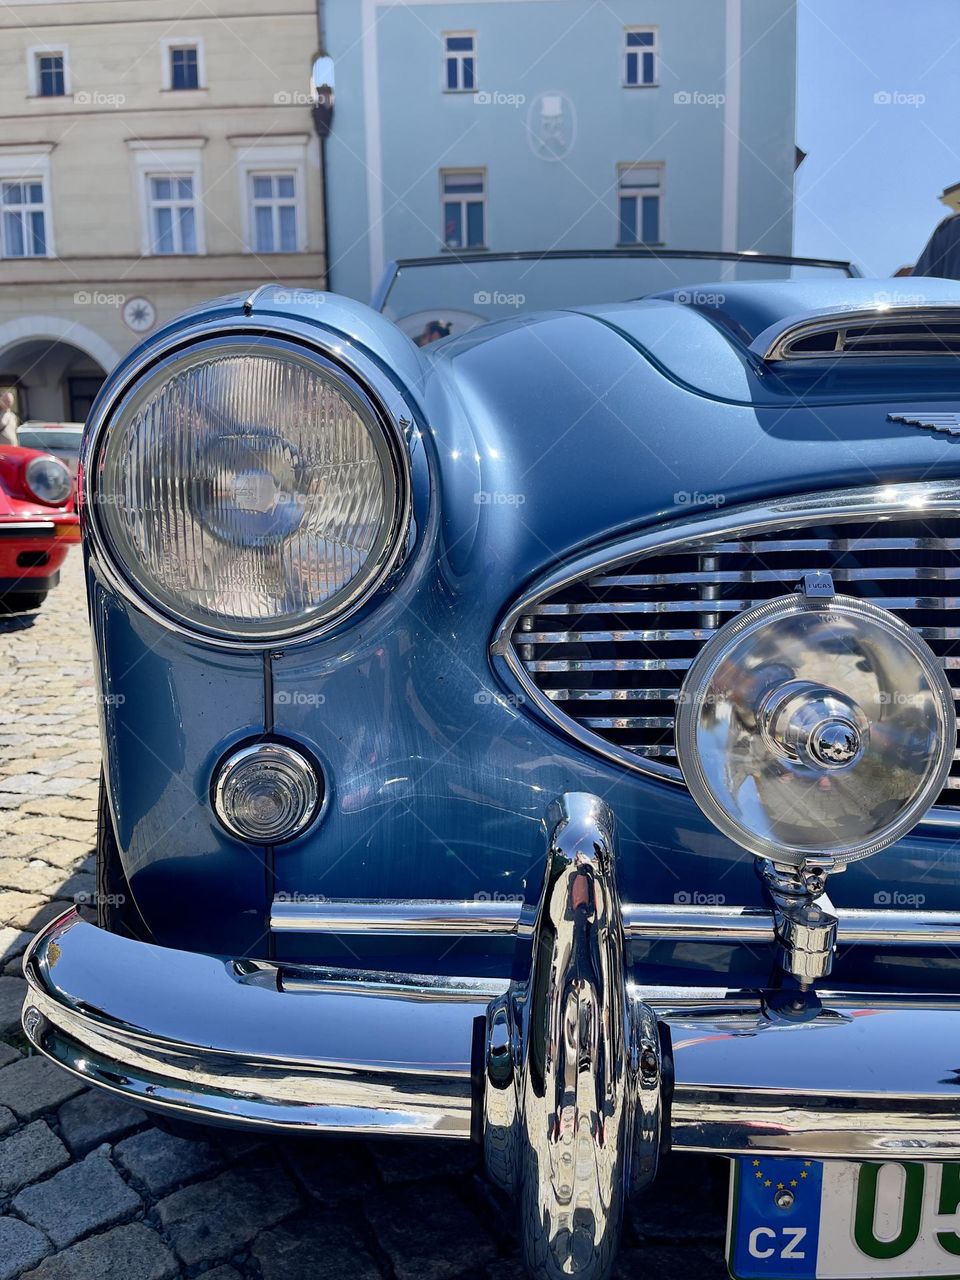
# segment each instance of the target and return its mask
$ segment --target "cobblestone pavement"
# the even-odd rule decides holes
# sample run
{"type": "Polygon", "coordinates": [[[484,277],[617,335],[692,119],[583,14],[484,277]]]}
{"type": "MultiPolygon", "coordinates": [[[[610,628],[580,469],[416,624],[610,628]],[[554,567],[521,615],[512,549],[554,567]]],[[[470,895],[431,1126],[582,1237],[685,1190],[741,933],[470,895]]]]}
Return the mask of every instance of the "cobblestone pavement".
{"type": "MultiPolygon", "coordinates": [[[[0,616],[0,1146],[0,1280],[27,1274],[33,1280],[162,1280],[203,1275],[210,1280],[324,1280],[329,1277],[363,1280],[519,1280],[522,1274],[510,1230],[510,1212],[483,1181],[475,1150],[465,1145],[249,1137],[246,1133],[162,1122],[108,1095],[90,1091],[43,1057],[31,1055],[20,1031],[21,957],[33,931],[94,885],[95,814],[100,757],[80,559],[72,551],[59,586],[38,614],[0,616]]],[[[727,1168],[723,1163],[673,1157],[652,1194],[632,1207],[616,1276],[721,1278],[727,1168]]]]}

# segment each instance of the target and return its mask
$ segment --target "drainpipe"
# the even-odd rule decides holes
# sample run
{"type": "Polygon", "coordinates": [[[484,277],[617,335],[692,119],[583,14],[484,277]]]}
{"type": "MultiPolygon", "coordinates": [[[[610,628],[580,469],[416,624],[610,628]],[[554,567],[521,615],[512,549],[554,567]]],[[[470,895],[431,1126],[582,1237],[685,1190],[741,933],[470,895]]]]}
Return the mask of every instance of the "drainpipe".
{"type": "Polygon", "coordinates": [[[326,141],[331,131],[334,106],[333,67],[332,60],[326,54],[326,49],[324,0],[317,0],[317,17],[319,52],[313,63],[311,82],[313,103],[312,108],[313,124],[319,140],[322,202],[324,270],[324,287],[331,288],[329,213],[327,186],[327,170],[326,141]]]}

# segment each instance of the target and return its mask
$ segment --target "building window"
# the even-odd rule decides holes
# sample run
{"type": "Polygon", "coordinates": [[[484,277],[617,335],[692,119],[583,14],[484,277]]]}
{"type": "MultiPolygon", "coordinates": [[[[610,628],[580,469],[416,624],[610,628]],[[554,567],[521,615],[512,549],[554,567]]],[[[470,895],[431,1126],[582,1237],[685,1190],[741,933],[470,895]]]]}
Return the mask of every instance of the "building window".
{"type": "Polygon", "coordinates": [[[174,47],[170,49],[171,69],[171,89],[176,90],[190,90],[199,88],[199,74],[198,51],[193,45],[184,47],[174,47]]]}
{"type": "Polygon", "coordinates": [[[5,180],[0,184],[0,255],[7,258],[44,257],[48,255],[46,224],[46,214],[43,182],[35,179],[5,180]]]}
{"type": "Polygon", "coordinates": [[[192,174],[155,174],[147,176],[150,232],[150,251],[154,254],[194,254],[198,253],[197,221],[198,217],[194,178],[192,174]]]}
{"type": "Polygon", "coordinates": [[[626,87],[649,87],[657,85],[658,62],[657,29],[650,27],[627,27],[625,31],[624,64],[624,75],[623,82],[626,87]]]}
{"type": "Polygon", "coordinates": [[[660,243],[662,239],[662,180],[663,166],[658,163],[621,165],[619,172],[619,243],[623,245],[660,243]]]}
{"type": "Polygon", "coordinates": [[[163,88],[168,91],[187,91],[206,88],[205,66],[203,42],[200,38],[172,37],[161,41],[163,88]]]}
{"type": "Polygon", "coordinates": [[[475,35],[471,33],[446,33],[443,38],[444,50],[444,87],[447,92],[473,92],[477,88],[475,35]]]}
{"type": "Polygon", "coordinates": [[[37,55],[37,78],[38,96],[45,97],[56,97],[65,95],[65,76],[64,59],[62,53],[44,53],[37,55]]]}
{"type": "Polygon", "coordinates": [[[294,173],[254,173],[249,174],[251,210],[252,246],[257,253],[296,252],[298,247],[296,178],[294,173]]]}
{"type": "Polygon", "coordinates": [[[71,95],[70,72],[68,50],[63,46],[38,45],[30,47],[27,51],[27,65],[29,94],[34,97],[57,97],[71,95]]]}
{"type": "Polygon", "coordinates": [[[485,218],[486,193],[485,188],[485,172],[481,170],[468,171],[442,171],[443,237],[446,247],[450,249],[475,249],[484,247],[486,239],[485,218]]]}
{"type": "Polygon", "coordinates": [[[268,135],[230,135],[229,142],[236,152],[234,165],[238,178],[238,203],[241,213],[244,252],[252,253],[300,253],[308,251],[308,219],[306,201],[310,184],[307,154],[309,139],[308,134],[268,135]]]}

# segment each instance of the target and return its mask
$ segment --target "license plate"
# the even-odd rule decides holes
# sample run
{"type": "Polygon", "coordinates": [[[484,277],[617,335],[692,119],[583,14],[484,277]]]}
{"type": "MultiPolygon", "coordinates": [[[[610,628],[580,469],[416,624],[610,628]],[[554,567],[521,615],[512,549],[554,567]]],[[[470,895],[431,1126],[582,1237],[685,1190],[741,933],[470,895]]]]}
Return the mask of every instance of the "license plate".
{"type": "Polygon", "coordinates": [[[734,1280],[905,1280],[910,1277],[960,1277],[960,1165],[911,1162],[872,1164],[780,1158],[746,1157],[733,1160],[727,1238],[727,1263],[734,1280]]]}

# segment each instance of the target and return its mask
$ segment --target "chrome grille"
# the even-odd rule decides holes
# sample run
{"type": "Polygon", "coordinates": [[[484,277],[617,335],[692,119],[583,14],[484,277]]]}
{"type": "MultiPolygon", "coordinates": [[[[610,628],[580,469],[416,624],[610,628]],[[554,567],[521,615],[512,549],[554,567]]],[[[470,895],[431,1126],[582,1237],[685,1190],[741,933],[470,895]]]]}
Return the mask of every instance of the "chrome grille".
{"type": "MultiPolygon", "coordinates": [[[[675,704],[684,675],[703,643],[727,620],[747,608],[793,590],[806,570],[829,569],[840,592],[865,598],[896,613],[924,637],[941,660],[960,701],[960,515],[951,511],[918,516],[910,514],[803,524],[793,532],[781,526],[738,539],[726,532],[652,548],[612,567],[595,566],[553,590],[533,596],[511,628],[512,663],[543,708],[580,739],[638,768],[679,780],[674,741],[675,704]]],[[[938,807],[960,810],[960,750],[938,807]]]]}

